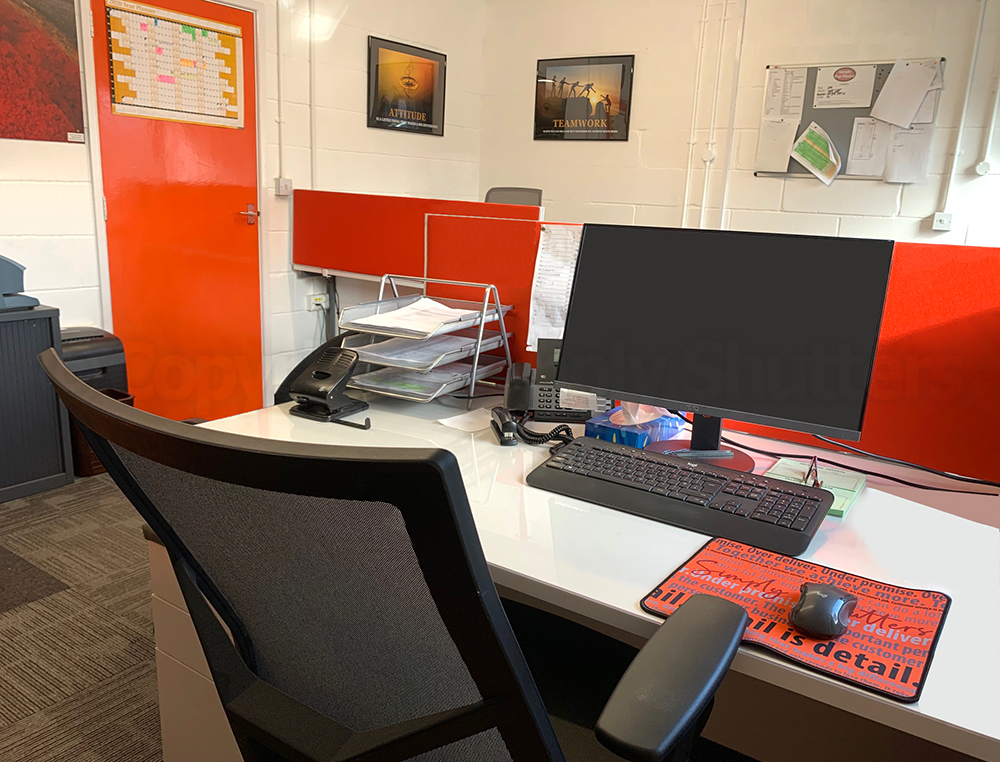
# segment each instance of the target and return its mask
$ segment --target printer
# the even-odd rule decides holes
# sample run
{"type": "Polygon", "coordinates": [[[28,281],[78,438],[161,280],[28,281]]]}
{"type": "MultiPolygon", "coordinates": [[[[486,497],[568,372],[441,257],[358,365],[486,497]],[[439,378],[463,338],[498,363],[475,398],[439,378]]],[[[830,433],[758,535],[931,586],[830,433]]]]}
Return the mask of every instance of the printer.
{"type": "Polygon", "coordinates": [[[24,289],[23,278],[24,266],[5,257],[0,254],[0,312],[27,309],[37,306],[39,303],[38,299],[20,293],[24,289]]]}

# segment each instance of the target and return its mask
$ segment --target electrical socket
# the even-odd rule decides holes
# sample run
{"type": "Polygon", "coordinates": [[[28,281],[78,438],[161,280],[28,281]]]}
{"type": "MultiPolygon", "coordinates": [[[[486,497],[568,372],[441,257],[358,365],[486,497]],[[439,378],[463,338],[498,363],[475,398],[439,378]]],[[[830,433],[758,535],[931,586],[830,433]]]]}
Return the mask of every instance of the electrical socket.
{"type": "Polygon", "coordinates": [[[932,229],[936,231],[950,231],[952,227],[952,213],[947,213],[939,212],[934,215],[932,226],[932,229]]]}
{"type": "Polygon", "coordinates": [[[312,311],[325,310],[329,309],[329,294],[313,294],[308,296],[307,297],[307,310],[312,311]]]}
{"type": "Polygon", "coordinates": [[[275,180],[275,196],[291,196],[294,188],[292,179],[288,178],[278,177],[275,180]]]}

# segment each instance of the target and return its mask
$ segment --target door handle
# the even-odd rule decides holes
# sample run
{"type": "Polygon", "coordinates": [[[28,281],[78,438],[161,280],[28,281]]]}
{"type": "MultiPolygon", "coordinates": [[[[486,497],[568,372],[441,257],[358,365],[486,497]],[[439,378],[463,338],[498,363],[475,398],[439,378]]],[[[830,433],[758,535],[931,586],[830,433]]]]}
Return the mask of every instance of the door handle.
{"type": "Polygon", "coordinates": [[[247,225],[255,225],[257,218],[260,214],[260,212],[256,210],[255,204],[249,203],[247,205],[247,211],[239,212],[239,214],[247,217],[247,225]]]}

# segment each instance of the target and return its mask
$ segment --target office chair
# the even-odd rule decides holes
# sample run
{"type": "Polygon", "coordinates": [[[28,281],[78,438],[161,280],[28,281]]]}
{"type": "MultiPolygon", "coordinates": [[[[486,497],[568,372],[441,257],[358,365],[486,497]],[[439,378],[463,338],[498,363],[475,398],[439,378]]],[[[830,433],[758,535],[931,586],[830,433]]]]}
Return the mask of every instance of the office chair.
{"type": "Polygon", "coordinates": [[[486,192],[485,202],[517,205],[540,206],[542,202],[542,189],[515,187],[493,187],[486,192]]]}
{"type": "MultiPolygon", "coordinates": [[[[188,426],[119,404],[87,386],[66,369],[53,349],[38,356],[47,375],[116,483],[167,548],[219,695],[246,762],[401,762],[563,762],[563,752],[492,583],[454,454],[441,449],[353,448],[263,440],[188,426]]],[[[748,617],[736,603],[697,595],[681,606],[639,653],[616,688],[596,726],[600,741],[626,760],[681,760],[707,719],[713,695],[736,651],[748,617]]],[[[595,741],[591,760],[607,755],[595,741]]]]}

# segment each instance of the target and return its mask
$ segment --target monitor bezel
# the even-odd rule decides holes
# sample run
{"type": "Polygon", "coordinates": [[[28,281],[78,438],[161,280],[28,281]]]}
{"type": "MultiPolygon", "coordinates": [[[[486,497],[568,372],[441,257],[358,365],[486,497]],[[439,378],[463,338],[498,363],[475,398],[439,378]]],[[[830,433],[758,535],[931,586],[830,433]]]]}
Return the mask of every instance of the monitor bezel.
{"type": "MultiPolygon", "coordinates": [[[[680,400],[661,398],[601,387],[565,382],[558,378],[562,363],[557,368],[556,389],[569,389],[592,393],[614,400],[622,400],[742,422],[769,426],[807,434],[815,434],[850,441],[859,441],[870,396],[872,378],[877,357],[894,255],[895,241],[888,239],[846,239],[840,237],[794,234],[763,233],[751,231],[719,230],[705,230],[714,233],[728,233],[764,237],[796,238],[804,240],[859,240],[887,243],[891,245],[880,312],[857,429],[848,429],[821,424],[786,419],[707,405],[700,405],[680,400]]],[[[567,318],[563,333],[563,338],[572,312],[581,257],[588,228],[628,229],[641,228],[690,232],[699,229],[687,228],[622,225],[599,223],[584,223],[567,311],[567,318]]]]}

